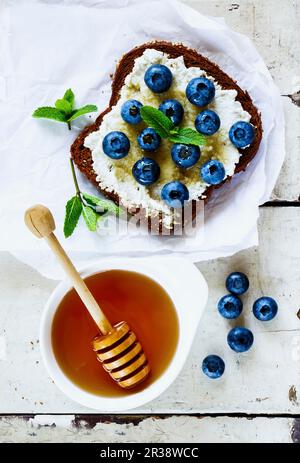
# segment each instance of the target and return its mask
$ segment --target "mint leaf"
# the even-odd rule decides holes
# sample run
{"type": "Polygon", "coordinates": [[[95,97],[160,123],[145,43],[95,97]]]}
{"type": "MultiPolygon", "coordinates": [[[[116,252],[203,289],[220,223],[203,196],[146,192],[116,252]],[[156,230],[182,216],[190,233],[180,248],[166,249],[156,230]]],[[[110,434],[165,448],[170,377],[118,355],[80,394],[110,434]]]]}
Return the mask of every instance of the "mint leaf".
{"type": "Polygon", "coordinates": [[[163,138],[168,138],[172,129],[174,129],[174,125],[170,119],[163,113],[157,109],[150,106],[142,106],[140,112],[142,118],[147,125],[152,128],[163,138]]]}
{"type": "Polygon", "coordinates": [[[82,107],[77,109],[73,109],[74,105],[74,101],[75,97],[72,89],[67,89],[65,93],[63,98],[56,100],[55,107],[41,107],[35,110],[32,116],[38,118],[46,118],[66,123],[71,130],[71,121],[84,114],[91,112],[97,111],[97,106],[93,105],[86,105],[82,107]]]}
{"type": "Polygon", "coordinates": [[[103,215],[108,212],[118,216],[120,212],[120,208],[111,201],[110,201],[96,197],[97,196],[90,195],[86,193],[82,193],[82,195],[85,201],[90,205],[96,208],[100,208],[97,211],[98,214],[103,215]]]}
{"type": "Polygon", "coordinates": [[[72,106],[67,100],[63,99],[57,99],[55,103],[56,108],[65,113],[67,117],[68,116],[71,114],[72,110],[72,106]]]}
{"type": "Polygon", "coordinates": [[[64,93],[63,99],[69,102],[71,106],[71,109],[73,109],[74,102],[75,96],[72,90],[71,89],[67,89],[69,90],[66,90],[65,95],[64,93]]]}
{"type": "Polygon", "coordinates": [[[64,223],[64,234],[66,238],[67,238],[72,235],[73,232],[77,225],[79,219],[82,212],[82,205],[80,200],[78,196],[76,195],[69,200],[66,205],[66,211],[64,223]]]}
{"type": "Polygon", "coordinates": [[[197,145],[201,146],[206,144],[206,140],[204,136],[195,130],[190,128],[179,128],[177,133],[174,133],[170,134],[169,138],[172,142],[176,143],[180,143],[193,145],[197,145]]]}
{"type": "Polygon", "coordinates": [[[190,128],[175,127],[171,120],[162,112],[150,106],[142,106],[141,110],[140,110],[142,118],[146,124],[156,130],[159,135],[163,138],[167,138],[171,141],[175,143],[179,143],[195,145],[204,145],[206,142],[206,138],[201,134],[195,130],[190,128]]]}
{"type": "Polygon", "coordinates": [[[79,117],[80,116],[88,113],[97,111],[98,109],[96,105],[87,105],[74,111],[72,115],[69,119],[69,121],[71,121],[79,117]]]}
{"type": "Polygon", "coordinates": [[[82,208],[82,213],[87,226],[90,231],[96,231],[97,225],[98,215],[91,207],[83,205],[82,208]]]}
{"type": "Polygon", "coordinates": [[[67,116],[57,108],[51,107],[45,106],[47,107],[41,107],[35,110],[32,116],[36,118],[45,118],[54,120],[62,122],[67,122],[67,116]]]}

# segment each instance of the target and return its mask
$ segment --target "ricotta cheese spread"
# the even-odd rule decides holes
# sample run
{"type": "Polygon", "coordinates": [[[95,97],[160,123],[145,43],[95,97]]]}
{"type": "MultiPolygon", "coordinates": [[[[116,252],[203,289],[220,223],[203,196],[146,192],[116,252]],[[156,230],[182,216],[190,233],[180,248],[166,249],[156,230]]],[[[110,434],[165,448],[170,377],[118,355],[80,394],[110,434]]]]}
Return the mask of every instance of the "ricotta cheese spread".
{"type": "Polygon", "coordinates": [[[143,208],[152,216],[162,211],[165,226],[172,226],[173,213],[160,196],[162,187],[167,183],[175,180],[179,180],[186,185],[189,191],[189,198],[197,200],[205,197],[205,191],[208,186],[200,177],[199,172],[200,166],[210,159],[217,159],[223,163],[227,177],[232,176],[240,157],[239,151],[231,142],[228,135],[231,127],[237,121],[249,122],[251,117],[248,112],[244,111],[240,102],[236,100],[237,92],[233,90],[224,90],[213,78],[198,67],[186,67],[182,56],[172,60],[167,54],[153,49],[147,49],[135,62],[132,72],[127,76],[117,104],[104,117],[99,129],[91,133],[85,138],[84,145],[91,150],[94,170],[100,187],[107,191],[116,192],[120,198],[122,205],[127,208],[138,207],[143,208]],[[159,149],[155,152],[146,153],[138,146],[137,135],[146,127],[143,121],[137,125],[130,125],[121,118],[121,108],[124,102],[131,99],[136,99],[144,105],[149,105],[157,108],[165,99],[175,99],[181,102],[184,109],[184,115],[181,126],[195,128],[194,124],[196,117],[202,109],[191,104],[186,97],[185,93],[187,85],[192,78],[205,76],[214,82],[216,91],[214,100],[207,106],[219,115],[222,125],[216,134],[206,137],[207,142],[205,146],[200,147],[201,153],[199,161],[189,170],[178,169],[171,157],[172,142],[163,138],[159,149]],[[146,71],[152,64],[164,64],[171,70],[173,77],[171,88],[167,92],[160,94],[153,93],[145,84],[144,77],[146,71]],[[161,171],[159,180],[152,185],[146,187],[139,184],[132,175],[132,168],[135,162],[143,156],[151,157],[159,163],[161,171]],[[110,158],[103,152],[102,145],[103,138],[111,131],[120,131],[125,133],[130,141],[130,150],[127,156],[119,160],[114,160],[110,158]]]}

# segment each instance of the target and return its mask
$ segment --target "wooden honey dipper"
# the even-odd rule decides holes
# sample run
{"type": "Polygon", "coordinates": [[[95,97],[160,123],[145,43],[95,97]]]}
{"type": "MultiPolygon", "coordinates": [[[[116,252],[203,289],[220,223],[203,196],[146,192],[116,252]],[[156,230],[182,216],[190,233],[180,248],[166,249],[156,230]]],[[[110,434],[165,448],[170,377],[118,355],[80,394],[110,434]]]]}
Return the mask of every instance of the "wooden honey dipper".
{"type": "Polygon", "coordinates": [[[135,387],[147,378],[150,372],[150,368],[141,345],[136,336],[127,323],[123,321],[113,326],[111,324],[104,314],[83,280],[64,250],[53,232],[55,229],[55,223],[52,215],[49,209],[42,205],[35,205],[27,210],[25,214],[25,222],[30,231],[39,238],[44,238],[53,252],[56,256],[73,284],[74,287],[102,334],[93,339],[93,349],[96,353],[97,358],[101,362],[103,367],[117,383],[121,388],[128,389],[135,387]]]}

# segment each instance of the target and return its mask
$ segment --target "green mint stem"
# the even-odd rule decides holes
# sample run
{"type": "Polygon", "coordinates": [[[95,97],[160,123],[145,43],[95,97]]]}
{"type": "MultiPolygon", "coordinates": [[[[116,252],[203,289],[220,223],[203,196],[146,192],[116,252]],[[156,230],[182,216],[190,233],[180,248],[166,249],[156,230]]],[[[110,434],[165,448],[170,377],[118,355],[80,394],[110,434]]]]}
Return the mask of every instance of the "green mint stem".
{"type": "Polygon", "coordinates": [[[72,174],[73,181],[75,186],[77,196],[78,196],[81,202],[82,203],[83,203],[81,195],[81,193],[77,179],[75,171],[74,164],[72,158],[70,158],[70,162],[72,174]]]}
{"type": "Polygon", "coordinates": [[[67,124],[70,131],[71,129],[71,125],[70,121],[67,121],[67,124]]]}

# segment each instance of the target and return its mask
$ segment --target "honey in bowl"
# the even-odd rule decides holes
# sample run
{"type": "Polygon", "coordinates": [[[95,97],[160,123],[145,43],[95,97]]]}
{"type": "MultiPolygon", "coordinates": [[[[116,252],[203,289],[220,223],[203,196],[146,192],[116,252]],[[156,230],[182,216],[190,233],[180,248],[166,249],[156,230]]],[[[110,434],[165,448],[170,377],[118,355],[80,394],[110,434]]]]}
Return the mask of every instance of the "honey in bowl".
{"type": "Polygon", "coordinates": [[[99,333],[99,329],[85,308],[81,300],[73,288],[63,298],[56,311],[52,326],[52,347],[57,363],[68,378],[82,389],[95,394],[108,397],[123,396],[141,391],[160,377],[169,365],[175,353],[179,335],[179,326],[175,307],[169,295],[159,284],[150,278],[138,273],[124,270],[109,270],[85,278],[85,282],[107,317],[113,325],[125,320],[136,334],[142,346],[151,368],[150,376],[138,386],[130,390],[123,389],[112,379],[99,362],[92,347],[92,341],[99,333]]]}

